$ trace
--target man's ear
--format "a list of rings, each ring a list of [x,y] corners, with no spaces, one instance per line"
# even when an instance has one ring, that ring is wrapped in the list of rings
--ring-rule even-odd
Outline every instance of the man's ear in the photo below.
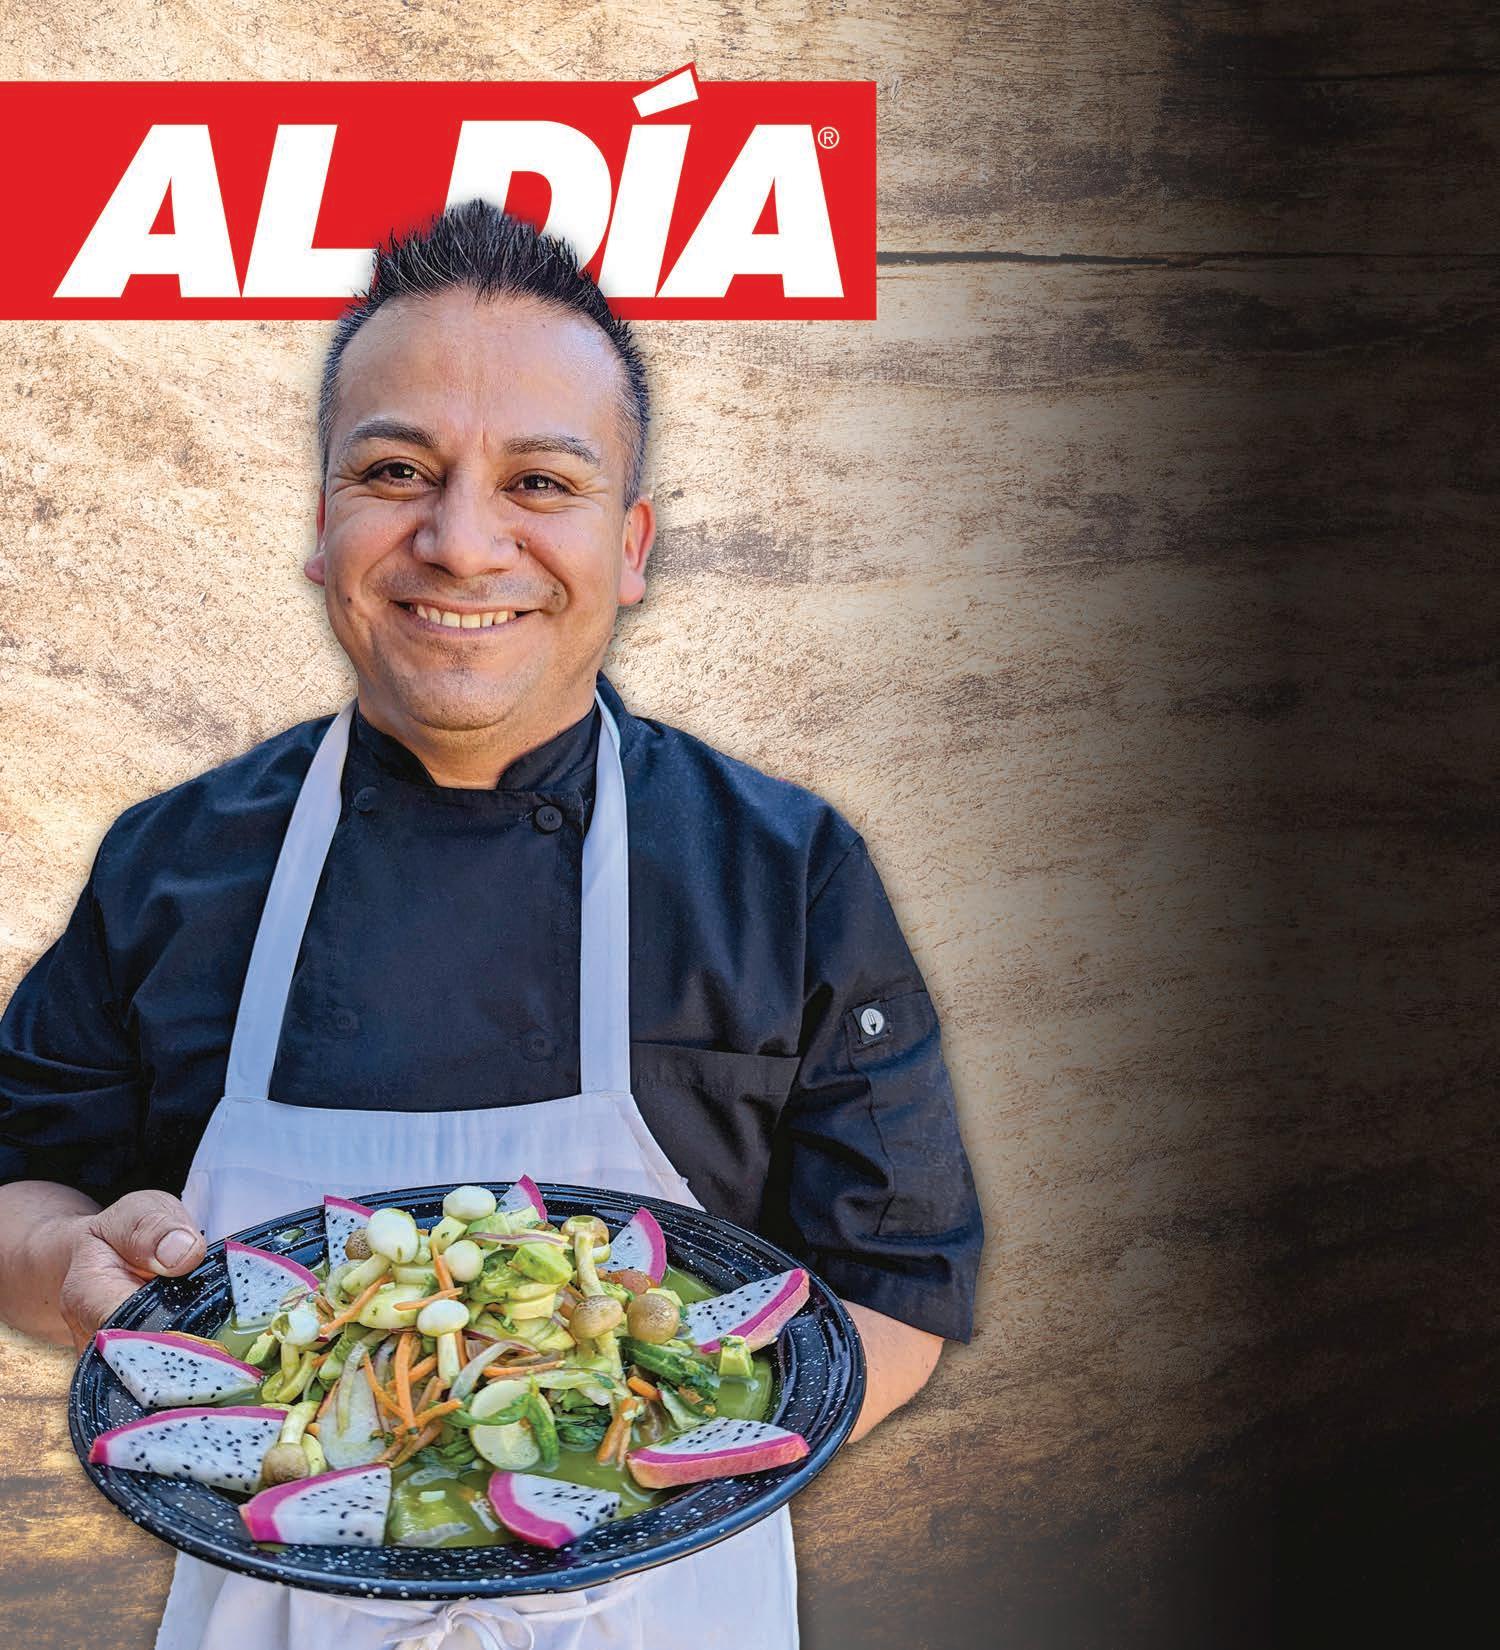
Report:
[[[625,518],[623,536],[623,555],[618,594],[619,605],[626,606],[637,604],[643,599],[645,592],[644,570],[655,537],[656,521],[653,504],[648,496],[641,496],[628,510]]]
[[[304,572],[311,582],[321,586],[326,585],[326,569],[325,556],[322,545],[326,518],[326,495],[320,490],[317,512],[317,546],[314,553],[304,564]]]

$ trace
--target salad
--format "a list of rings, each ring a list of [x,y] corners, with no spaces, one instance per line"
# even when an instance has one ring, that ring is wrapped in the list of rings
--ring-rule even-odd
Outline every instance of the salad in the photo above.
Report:
[[[99,1330],[95,1348],[147,1413],[94,1439],[90,1462],[196,1480],[239,1497],[245,1528],[254,1541],[471,1547],[514,1539],[559,1548],[608,1520],[637,1513],[677,1486],[785,1465],[809,1453],[803,1438],[764,1420],[771,1398],[770,1360],[757,1354],[808,1299],[808,1275],[800,1268],[720,1294],[669,1263],[661,1227],[644,1207],[613,1235],[595,1214],[550,1219],[538,1187],[525,1175],[501,1199],[481,1185],[456,1186],[444,1197],[442,1218],[425,1231],[408,1211],[325,1197],[326,1260],[312,1270],[287,1257],[227,1240],[224,1251],[234,1312],[213,1339],[172,1331]]]

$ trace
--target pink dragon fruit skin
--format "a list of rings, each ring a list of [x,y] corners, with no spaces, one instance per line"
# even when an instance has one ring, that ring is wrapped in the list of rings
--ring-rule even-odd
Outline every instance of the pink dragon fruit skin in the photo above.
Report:
[[[327,1545],[382,1545],[393,1482],[389,1465],[367,1465],[342,1469],[262,1490],[238,1509],[252,1540]]]
[[[195,1338],[172,1331],[148,1332],[119,1329],[100,1329],[95,1335],[95,1348],[139,1404],[149,1408],[208,1404],[233,1393],[256,1391],[263,1377],[261,1370]]]
[[[522,1174],[510,1190],[498,1200],[497,1207],[499,1211],[510,1213],[526,1208],[528,1204],[534,1209],[540,1221],[545,1222],[549,1216],[537,1184],[528,1175]]]
[[[144,1416],[97,1435],[90,1447],[90,1463],[194,1480],[215,1487],[250,1494],[258,1487],[263,1457],[276,1441],[285,1418],[284,1410],[264,1406],[179,1408]]]
[[[328,1261],[330,1268],[344,1264],[347,1259],[345,1249],[349,1236],[356,1230],[364,1226],[375,1211],[361,1203],[326,1193],[323,1202],[325,1233]]]
[[[493,1474],[486,1489],[495,1514],[512,1534],[527,1543],[553,1549],[562,1547],[614,1516],[622,1499],[618,1493],[590,1489],[567,1481],[522,1472],[498,1471]]]
[[[662,1488],[771,1469],[800,1460],[810,1451],[804,1437],[765,1422],[720,1417],[665,1443],[634,1450],[626,1460],[636,1482],[647,1488]]]
[[[667,1259],[665,1239],[658,1222],[648,1209],[642,1207],[637,1210],[630,1220],[610,1241],[609,1269],[633,1269],[645,1273],[655,1285],[660,1285],[667,1267]]]
[[[689,1305],[683,1319],[686,1335],[705,1353],[717,1352],[724,1334],[740,1335],[751,1350],[771,1343],[785,1323],[805,1304],[810,1289],[807,1271],[797,1268],[767,1279],[754,1281],[730,1292]]]
[[[294,1289],[302,1288],[315,1293],[320,1286],[318,1277],[294,1260],[226,1238],[224,1248],[236,1323],[246,1327],[267,1322],[279,1308],[284,1297]]]

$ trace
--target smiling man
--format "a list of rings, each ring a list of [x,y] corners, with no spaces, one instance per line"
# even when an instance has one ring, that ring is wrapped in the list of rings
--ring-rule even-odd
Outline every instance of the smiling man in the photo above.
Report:
[[[588,713],[618,607],[640,601],[654,526],[652,505],[640,492],[640,445],[646,419],[643,375],[632,343],[627,358],[592,318],[523,293],[484,302],[464,287],[443,289],[419,303],[384,304],[333,350],[325,383],[325,487],[319,514],[320,546],[307,571],[327,589],[330,620],[359,677],[361,713],[417,754],[438,784],[495,784],[505,766]]]
[[[620,607],[642,599],[655,515],[641,484],[649,398],[637,344],[563,247],[478,202],[383,250],[369,292],[337,323],[318,410],[324,472],[311,577],[357,678],[357,699],[127,812],[107,832],[68,928],[20,985],[0,1027],[0,1316],[79,1347],[145,1276],[190,1270],[208,1241],[335,1193],[518,1177],[604,1186],[689,1204],[761,1230],[803,1258],[849,1301],[867,1350],[870,1385],[855,1437],[919,1390],[945,1338],[968,1339],[981,1224],[930,1001],[859,836],[829,805],[627,709],[600,672]],[[521,1632],[539,1650],[736,1644],[737,1650],[785,1650],[797,1642],[791,1529],[785,1509],[705,1552],[584,1592],[442,1609],[340,1599],[251,1580],[181,1557],[158,1644],[164,1649],[474,1644]]]

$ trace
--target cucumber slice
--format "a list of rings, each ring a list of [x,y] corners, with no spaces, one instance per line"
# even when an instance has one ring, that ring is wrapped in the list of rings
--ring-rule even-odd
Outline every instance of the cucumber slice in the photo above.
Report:
[[[513,1322],[519,1323],[524,1321],[550,1318],[556,1306],[556,1293],[550,1291],[541,1297],[527,1300],[512,1300],[506,1303],[505,1311]]]
[[[484,1420],[526,1393],[529,1383],[524,1379],[498,1379],[488,1383],[473,1398],[469,1405],[469,1413],[477,1420]]]
[[[471,1429],[468,1435],[478,1453],[491,1465],[504,1470],[527,1470],[541,1459],[541,1451],[529,1428],[521,1421],[494,1426],[478,1426]]]

